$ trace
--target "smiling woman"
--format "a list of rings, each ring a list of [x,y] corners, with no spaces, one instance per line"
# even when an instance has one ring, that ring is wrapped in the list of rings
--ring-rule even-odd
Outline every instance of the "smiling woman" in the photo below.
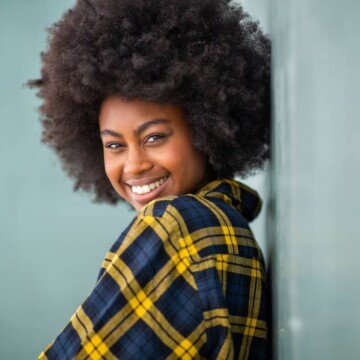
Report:
[[[49,48],[42,56],[43,65],[41,78],[30,83],[37,88],[43,103],[40,109],[43,116],[43,140],[56,151],[69,175],[76,180],[75,188],[92,192],[97,200],[112,203],[125,200],[139,212],[114,243],[104,260],[95,288],[75,313],[65,328],[38,359],[268,359],[268,297],[263,257],[248,224],[260,212],[261,200],[255,191],[231,178],[236,174],[246,174],[261,167],[268,156],[270,112],[269,108],[270,44],[259,28],[239,6],[227,0],[79,0],[50,31]]]
[[[132,204],[138,210],[155,198],[173,195],[189,194],[210,178],[206,171],[206,160],[204,155],[194,147],[191,139],[190,130],[185,118],[184,112],[179,106],[158,104],[138,100],[134,101],[125,101],[118,97],[110,97],[104,101],[100,112],[99,121],[104,150],[105,171],[113,187],[120,197]]]

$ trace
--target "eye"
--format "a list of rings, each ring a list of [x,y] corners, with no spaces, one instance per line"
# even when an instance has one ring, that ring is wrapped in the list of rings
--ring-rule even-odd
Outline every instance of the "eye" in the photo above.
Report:
[[[149,136],[146,139],[145,143],[152,143],[157,142],[162,140],[167,136],[164,134],[153,134]]]
[[[126,147],[124,145],[116,142],[110,142],[112,143],[108,143],[104,145],[105,148],[113,152],[117,152],[122,150]]]

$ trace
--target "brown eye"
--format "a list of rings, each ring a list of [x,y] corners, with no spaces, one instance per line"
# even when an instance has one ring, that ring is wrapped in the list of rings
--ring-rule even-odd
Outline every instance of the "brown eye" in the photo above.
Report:
[[[150,136],[146,139],[146,143],[153,143],[161,140],[165,138],[167,136],[164,134],[154,134]]]
[[[110,150],[111,151],[115,152],[120,151],[125,148],[125,146],[119,143],[107,143],[109,144],[105,144],[105,148]]]

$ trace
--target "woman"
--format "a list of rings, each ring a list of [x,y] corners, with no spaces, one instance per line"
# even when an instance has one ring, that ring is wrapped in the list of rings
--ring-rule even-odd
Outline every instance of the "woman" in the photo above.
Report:
[[[39,359],[269,359],[267,351],[267,299],[263,258],[247,223],[259,213],[261,202],[257,193],[231,178],[236,174],[245,175],[262,166],[268,155],[269,129],[269,41],[239,5],[223,0],[79,0],[50,31],[49,48],[42,56],[43,65],[41,79],[31,82],[43,100],[43,138],[58,154],[66,171],[75,181],[75,188],[93,193],[97,201],[115,203],[122,199],[131,204],[138,213],[107,254],[94,289],[53,343],[40,355]]]

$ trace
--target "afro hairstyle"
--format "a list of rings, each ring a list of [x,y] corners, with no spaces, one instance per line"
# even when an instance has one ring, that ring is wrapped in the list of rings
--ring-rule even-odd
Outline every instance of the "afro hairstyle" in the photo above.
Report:
[[[229,0],[77,0],[76,4],[69,10],[49,29],[48,48],[41,54],[42,66],[40,79],[30,81],[29,85],[38,89],[38,96],[43,100],[40,109],[43,130],[42,140],[54,150],[61,160],[63,168],[75,182],[74,190],[81,189],[94,194],[94,201],[115,203],[120,200],[106,176],[103,161],[103,148],[99,134],[98,117],[102,102],[108,97],[116,94],[125,99],[135,99],[180,105],[184,109],[195,147],[206,156],[209,165],[216,177],[245,176],[262,167],[269,154],[270,124],[270,42],[257,23],[237,4]]]

